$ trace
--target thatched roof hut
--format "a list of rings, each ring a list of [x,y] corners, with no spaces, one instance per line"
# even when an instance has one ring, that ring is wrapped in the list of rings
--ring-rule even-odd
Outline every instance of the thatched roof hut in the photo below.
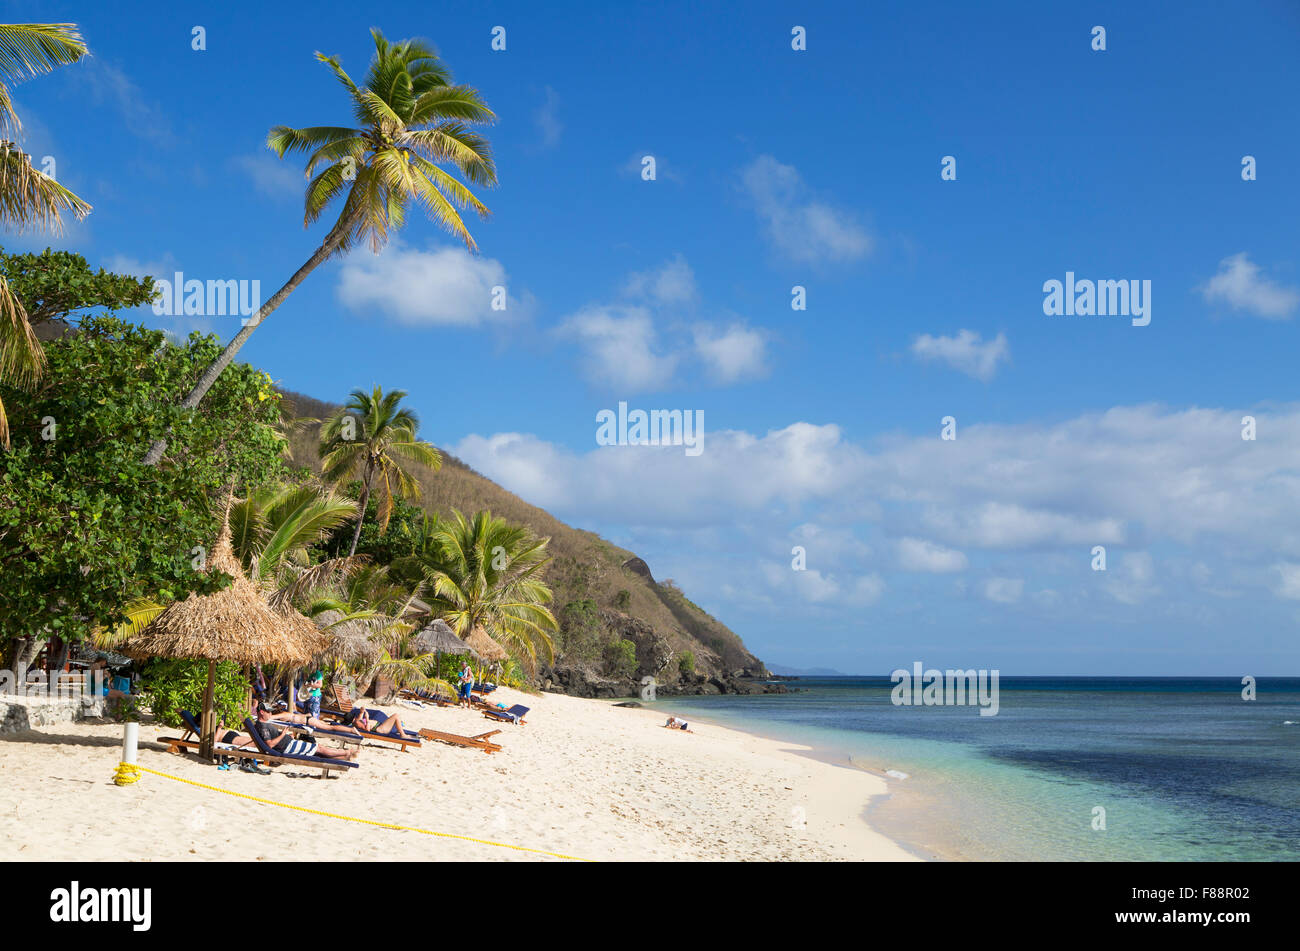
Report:
[[[482,627],[475,627],[465,641],[483,660],[490,662],[503,661],[509,658],[509,652],[486,633]]]
[[[440,654],[469,654],[479,660],[477,653],[465,641],[458,637],[446,622],[436,618],[423,628],[415,637],[412,643],[416,650],[423,654],[431,653]]]
[[[379,660],[381,653],[381,646],[371,638],[375,628],[362,619],[342,620],[346,616],[341,612],[331,609],[318,614],[314,619],[315,624],[329,639],[318,660],[330,659],[345,663],[359,662],[365,664],[372,664]]]
[[[243,665],[274,663],[292,666],[304,664],[322,650],[327,640],[310,621],[294,610],[273,611],[244,573],[232,550],[230,527],[226,518],[203,570],[224,572],[234,579],[226,588],[209,595],[192,594],[182,601],[173,602],[138,634],[121,647],[122,653],[134,659],[154,657],[208,659],[208,675],[202,710],[200,755],[212,757],[214,725],[213,699],[216,662],[230,661]]]
[[[217,570],[233,576],[231,585],[210,595],[192,594],[182,601],[173,602],[120,650],[134,660],[152,657],[199,658],[250,665],[259,663],[304,664],[324,647],[327,639],[304,617],[295,611],[274,612],[245,575],[232,549],[228,522],[224,524],[203,570]]]

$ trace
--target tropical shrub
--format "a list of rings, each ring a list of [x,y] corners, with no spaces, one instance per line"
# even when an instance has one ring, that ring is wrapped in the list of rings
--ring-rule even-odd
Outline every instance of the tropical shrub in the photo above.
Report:
[[[208,662],[203,660],[171,659],[157,658],[140,664],[140,690],[142,702],[149,707],[157,722],[179,728],[183,722],[179,714],[183,709],[192,712],[197,719],[202,707],[206,687]],[[214,681],[214,708],[219,718],[236,730],[248,714],[246,708],[249,685],[238,664],[224,662],[217,665]]]

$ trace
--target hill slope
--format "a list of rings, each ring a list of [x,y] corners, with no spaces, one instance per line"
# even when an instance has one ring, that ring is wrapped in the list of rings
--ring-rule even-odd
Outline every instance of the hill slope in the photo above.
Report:
[[[443,466],[437,474],[420,467],[416,474],[424,497],[417,503],[430,512],[445,514],[455,509],[468,514],[485,508],[550,540],[551,563],[546,567],[546,580],[555,593],[552,607],[561,624],[555,665],[539,672],[542,687],[583,696],[630,696],[640,690],[641,677],[654,677],[659,693],[759,692],[765,688],[746,679],[768,677],[766,667],[746,649],[740,637],[687,598],[669,578],[658,582],[644,560],[588,531],[573,528],[495,484],[443,450]],[[319,472],[316,429],[314,425],[292,435],[293,462]],[[339,407],[306,396],[284,391],[292,415],[323,419]],[[610,643],[620,639],[633,642],[636,652],[635,673],[610,658]],[[683,670],[683,655],[694,659]]]

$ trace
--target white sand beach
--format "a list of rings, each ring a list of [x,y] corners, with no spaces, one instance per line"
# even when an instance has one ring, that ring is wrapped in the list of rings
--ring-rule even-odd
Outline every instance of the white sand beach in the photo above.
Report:
[[[501,752],[492,754],[431,741],[404,753],[389,744],[364,744],[358,769],[328,780],[287,765],[268,776],[220,770],[191,756],[169,754],[155,739],[181,732],[145,723],[140,730],[139,765],[237,793],[347,816],[466,836],[593,860],[914,860],[914,856],[870,828],[861,816],[872,798],[887,794],[884,778],[802,756],[797,747],[703,723],[692,723],[693,734],[662,729],[665,713],[552,694],[534,697],[502,689],[493,698],[533,708],[522,726],[492,723],[476,710],[388,705],[408,726],[471,735],[500,727]],[[146,773],[137,784],[118,788],[111,779],[120,758],[121,724],[87,721],[0,737],[0,860],[553,860],[537,853],[368,825],[288,810]]]

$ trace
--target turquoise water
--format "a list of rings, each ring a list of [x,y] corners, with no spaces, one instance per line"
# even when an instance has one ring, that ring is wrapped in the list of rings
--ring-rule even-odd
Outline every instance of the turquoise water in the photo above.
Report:
[[[790,684],[803,689],[794,694],[661,699],[654,707],[811,746],[869,768],[905,771],[909,778],[889,781],[893,795],[870,813],[871,824],[922,853],[951,858],[1025,860],[1300,860],[1300,678],[1259,678],[1255,701],[1242,700],[1240,681],[1228,678],[1001,678],[999,714],[982,718],[972,706],[896,706],[890,702],[891,682],[883,678],[804,678]]]

